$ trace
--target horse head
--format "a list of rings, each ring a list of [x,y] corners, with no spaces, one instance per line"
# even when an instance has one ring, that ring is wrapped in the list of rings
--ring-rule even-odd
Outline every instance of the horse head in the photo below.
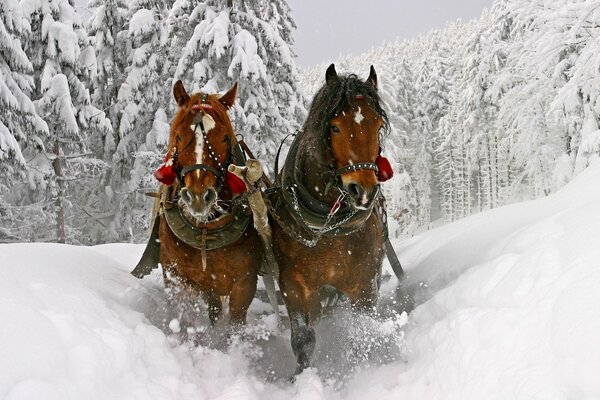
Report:
[[[215,94],[196,93],[189,95],[186,91],[182,82],[178,80],[173,89],[173,93],[179,109],[171,125],[169,154],[166,156],[176,161],[180,180],[179,201],[180,206],[184,208],[194,217],[202,221],[207,221],[222,191],[228,191],[224,184],[227,168],[232,158],[232,147],[236,142],[234,131],[227,111],[234,103],[237,93],[237,83],[223,95]]]
[[[328,138],[329,151],[335,171],[335,175],[341,185],[341,189],[346,192],[346,197],[355,209],[366,209],[370,207],[379,190],[378,167],[380,152],[380,131],[388,126],[387,117],[380,104],[380,100],[377,91],[377,77],[374,67],[371,65],[369,77],[364,82],[353,75],[339,77],[332,63],[326,71],[326,83],[320,95],[324,97],[329,106],[325,108],[327,114],[322,119],[327,125],[322,127]]]

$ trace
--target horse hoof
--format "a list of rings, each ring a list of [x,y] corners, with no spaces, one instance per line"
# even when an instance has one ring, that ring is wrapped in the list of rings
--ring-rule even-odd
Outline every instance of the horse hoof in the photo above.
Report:
[[[296,377],[304,372],[310,366],[306,365],[297,365],[296,369],[294,373],[289,379],[290,383],[294,383],[296,381]]]

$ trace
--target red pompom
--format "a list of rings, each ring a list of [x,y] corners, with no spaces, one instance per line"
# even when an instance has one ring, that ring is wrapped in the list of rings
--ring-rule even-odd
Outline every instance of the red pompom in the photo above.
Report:
[[[376,158],[376,164],[378,168],[378,172],[377,177],[380,182],[384,182],[392,178],[394,173],[391,165],[388,159],[380,155]]]
[[[177,175],[174,164],[172,159],[169,159],[161,164],[158,169],[154,173],[154,177],[160,182],[168,186],[172,185],[176,179]]]
[[[246,191],[246,186],[244,181],[237,176],[231,172],[227,171],[226,174],[225,179],[227,187],[230,189],[233,194],[240,194]]]

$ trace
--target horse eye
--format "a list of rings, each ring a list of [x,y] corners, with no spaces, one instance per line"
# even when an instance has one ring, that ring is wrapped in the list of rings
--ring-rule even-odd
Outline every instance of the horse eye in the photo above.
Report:
[[[340,131],[338,127],[334,125],[333,126],[332,124],[331,129],[334,133],[339,133]]]

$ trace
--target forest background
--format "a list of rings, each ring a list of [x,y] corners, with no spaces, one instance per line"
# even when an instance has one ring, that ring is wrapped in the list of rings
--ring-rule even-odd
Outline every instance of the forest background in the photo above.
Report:
[[[205,0],[91,0],[89,18],[83,21],[70,0],[5,0],[0,3],[0,241],[53,241],[83,244],[146,240],[151,201],[143,194],[156,186],[152,173],[164,157],[170,118],[176,111],[170,88],[180,78],[190,91],[220,92],[239,82],[239,99],[231,113],[235,129],[266,164],[273,166],[276,149],[285,135],[301,128],[312,94],[323,84],[326,64],[299,71],[294,55],[294,21],[286,0]],[[392,161],[397,176],[384,185],[394,235],[405,235],[508,203],[546,196],[566,184],[600,154],[600,101],[600,2],[579,0],[498,0],[476,20],[453,23],[413,39],[387,43],[360,56],[347,56],[334,60],[339,72],[366,74],[371,63],[378,71],[381,92],[392,127],[383,150]]]

